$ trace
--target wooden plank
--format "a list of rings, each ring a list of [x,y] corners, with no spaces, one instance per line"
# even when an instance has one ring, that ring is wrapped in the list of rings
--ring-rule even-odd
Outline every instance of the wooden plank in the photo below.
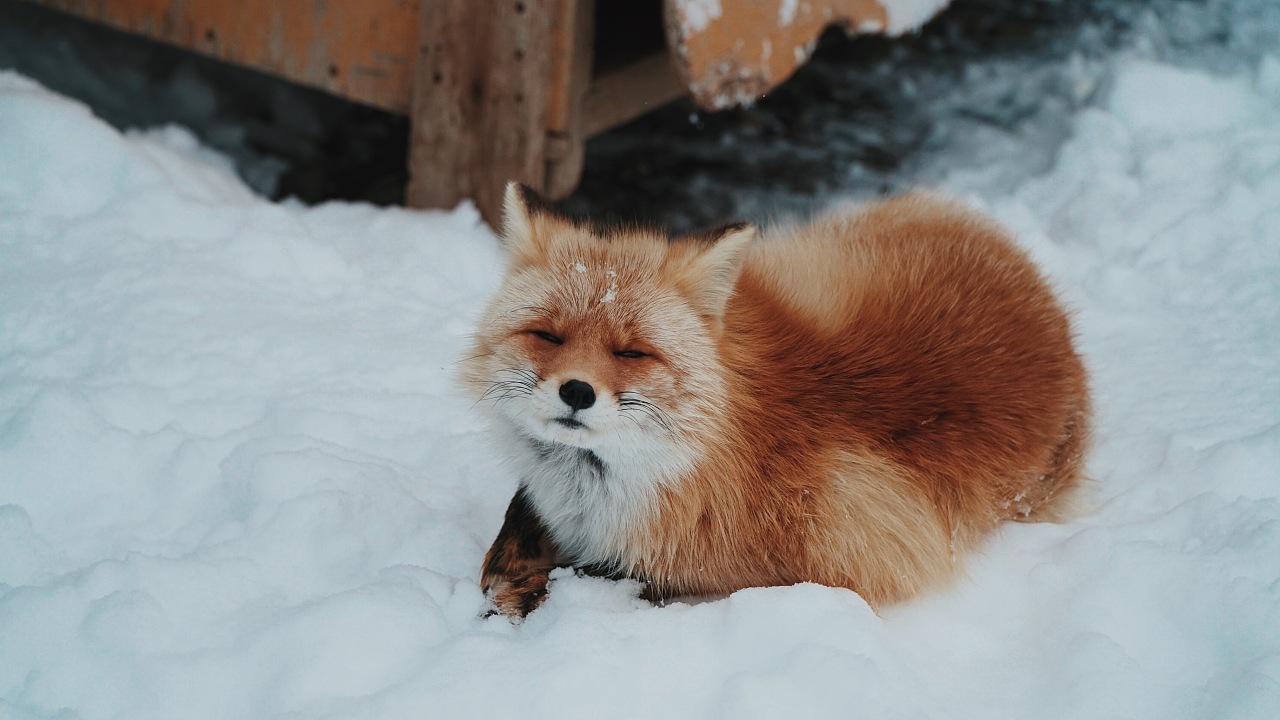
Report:
[[[874,0],[712,0],[665,0],[665,20],[668,44],[677,73],[697,104],[707,110],[716,110],[753,101],[790,76],[809,58],[821,32],[830,24],[841,24],[851,31],[882,31],[888,22],[885,10]]]
[[[407,113],[410,108],[420,0],[207,0],[26,0],[271,74],[394,112]]]
[[[549,137],[546,154],[546,172],[543,191],[548,198],[559,199],[572,193],[581,178],[585,157],[585,145],[588,134],[585,105],[591,81],[594,52],[594,28],[595,0],[557,0],[551,52],[552,66],[548,95],[546,126]]]
[[[671,59],[667,53],[659,53],[620,69],[595,77],[585,102],[585,132],[588,137],[625,123],[674,100],[686,94],[686,90],[672,66]]]
[[[545,188],[548,135],[546,126],[550,85],[554,66],[551,55],[558,3],[568,0],[422,0],[419,61],[412,105],[412,125],[408,203],[416,207],[452,207],[465,198],[472,198],[486,220],[494,225],[500,218],[503,186],[507,180],[518,180],[538,189]]]

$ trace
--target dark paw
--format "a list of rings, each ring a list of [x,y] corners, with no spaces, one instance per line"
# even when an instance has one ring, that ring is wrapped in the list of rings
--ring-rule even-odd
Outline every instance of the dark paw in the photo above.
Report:
[[[513,618],[523,618],[539,606],[545,601],[547,594],[548,570],[539,569],[525,571],[511,577],[490,579],[486,583],[486,591],[490,597],[496,611]]]

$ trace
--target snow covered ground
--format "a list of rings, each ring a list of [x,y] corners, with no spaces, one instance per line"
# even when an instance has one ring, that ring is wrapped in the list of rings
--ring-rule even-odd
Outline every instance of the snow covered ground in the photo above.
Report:
[[[815,586],[745,590],[725,599],[655,608],[637,600],[635,584],[561,575],[547,603],[519,626],[485,614],[476,572],[516,482],[487,448],[481,421],[454,389],[453,369],[482,300],[498,281],[499,251],[474,211],[418,212],[337,203],[311,208],[259,199],[223,160],[177,128],[120,134],[79,105],[13,73],[0,73],[0,718],[154,718],[655,717],[1082,718],[1273,718],[1280,715],[1280,50],[1182,67],[1140,48],[1091,62],[1090,83],[1046,165],[1041,134],[993,136],[998,161],[944,157],[930,181],[992,212],[1014,229],[1076,309],[1081,345],[1093,374],[1098,414],[1090,511],[1069,525],[1009,525],[973,560],[963,583],[875,615],[854,593]]]

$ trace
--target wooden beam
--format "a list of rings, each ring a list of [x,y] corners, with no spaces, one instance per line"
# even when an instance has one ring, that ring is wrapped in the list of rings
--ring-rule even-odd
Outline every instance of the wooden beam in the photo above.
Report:
[[[850,33],[884,31],[888,21],[885,9],[877,0],[826,0],[807,2],[792,0],[762,0],[710,3],[700,0],[664,0],[664,14],[668,47],[679,76],[699,107],[713,111],[753,101],[791,76],[810,56],[823,29],[833,24],[841,25]]]
[[[669,55],[665,52],[656,54],[615,71],[598,76],[593,81],[585,102],[585,133],[588,137],[625,123],[685,95],[686,91],[672,67]]]
[[[364,0],[345,2],[324,0],[76,0],[26,0],[40,5],[281,77],[397,113],[408,113],[418,37],[419,0]]]

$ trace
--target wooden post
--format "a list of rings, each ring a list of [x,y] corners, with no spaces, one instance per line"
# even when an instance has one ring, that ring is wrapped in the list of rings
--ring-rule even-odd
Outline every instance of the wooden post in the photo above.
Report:
[[[579,0],[422,0],[420,24],[420,51],[412,102],[412,128],[408,204],[417,207],[449,207],[471,197],[490,225],[499,221],[504,183],[516,179],[542,192],[563,193],[581,171],[581,149],[566,151],[564,144],[582,143],[581,110],[590,63],[589,41],[584,43],[582,33],[590,34],[590,8]],[[567,61],[563,57],[570,48],[574,56]],[[559,127],[549,128],[548,120],[555,120]]]
[[[588,135],[585,107],[589,89],[592,83],[592,68],[594,56],[594,24],[595,0],[558,0],[553,35],[553,66],[546,120],[548,143],[546,175],[542,191],[548,198],[559,199],[568,196],[576,187],[583,171],[585,145]]]

